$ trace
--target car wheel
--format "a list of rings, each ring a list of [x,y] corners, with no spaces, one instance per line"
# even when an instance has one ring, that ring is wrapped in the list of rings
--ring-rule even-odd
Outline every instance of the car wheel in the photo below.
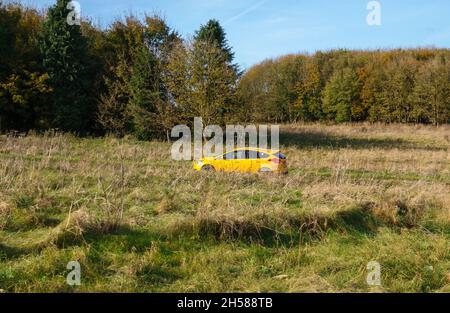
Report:
[[[215,171],[214,167],[213,167],[210,165],[206,165],[202,167],[201,170],[204,171],[209,171],[207,172]]]

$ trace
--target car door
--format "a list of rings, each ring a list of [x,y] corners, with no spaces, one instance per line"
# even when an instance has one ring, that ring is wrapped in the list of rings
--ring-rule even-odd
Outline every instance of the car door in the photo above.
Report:
[[[224,171],[226,172],[233,171],[235,166],[236,156],[236,151],[232,151],[225,154],[223,156],[222,160],[218,160],[217,163],[220,165],[218,166],[220,171]]]
[[[267,167],[267,161],[269,157],[269,154],[259,151],[261,152],[257,152],[257,159],[255,163],[254,171],[258,172],[263,168]]]
[[[259,151],[250,149],[249,152],[248,159],[250,160],[251,172],[258,172],[260,168],[260,163],[261,163],[258,157],[258,152]]]
[[[244,172],[250,172],[252,169],[252,163],[250,158],[249,157],[249,150],[244,149],[246,150],[238,150],[236,154],[236,157],[234,169],[235,171]]]

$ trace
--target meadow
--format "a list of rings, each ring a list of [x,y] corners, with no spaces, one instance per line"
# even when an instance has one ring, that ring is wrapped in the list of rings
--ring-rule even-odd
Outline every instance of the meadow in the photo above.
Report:
[[[330,126],[310,124],[282,126],[281,146],[288,159],[290,171],[288,175],[205,173],[193,171],[191,162],[171,161],[169,143],[138,141],[132,138],[84,138],[50,132],[23,136],[0,135],[0,292],[450,292],[450,126],[429,126],[368,124]],[[70,286],[66,283],[67,265],[72,260],[81,264],[81,286]],[[369,261],[377,261],[381,267],[381,286],[369,286],[366,281]]]

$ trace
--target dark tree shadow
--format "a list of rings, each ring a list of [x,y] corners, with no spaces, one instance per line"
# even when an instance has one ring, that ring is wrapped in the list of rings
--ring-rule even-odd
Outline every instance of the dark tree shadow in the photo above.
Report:
[[[352,233],[369,237],[373,237],[378,231],[378,227],[384,224],[374,215],[370,203],[356,206],[348,210],[338,212],[332,222],[331,228],[335,229],[339,231],[344,231],[348,233]]]
[[[8,246],[0,243],[0,262],[2,258],[11,259],[16,259],[26,254],[32,253],[34,251],[33,249],[25,248],[20,248]]]
[[[333,135],[318,131],[300,129],[295,131],[285,130],[280,131],[280,143],[288,147],[304,148],[318,148],[333,149],[340,148],[363,149],[378,148],[391,149],[395,149],[395,148],[404,150],[411,149],[437,151],[445,151],[447,148],[426,145],[400,139],[382,138],[354,138],[350,137]]]

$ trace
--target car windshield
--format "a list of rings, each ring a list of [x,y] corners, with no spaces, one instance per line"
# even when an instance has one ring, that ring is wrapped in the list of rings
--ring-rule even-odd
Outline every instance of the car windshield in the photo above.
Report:
[[[279,152],[274,154],[277,158],[284,160],[285,158],[286,160],[286,156],[283,154]]]

